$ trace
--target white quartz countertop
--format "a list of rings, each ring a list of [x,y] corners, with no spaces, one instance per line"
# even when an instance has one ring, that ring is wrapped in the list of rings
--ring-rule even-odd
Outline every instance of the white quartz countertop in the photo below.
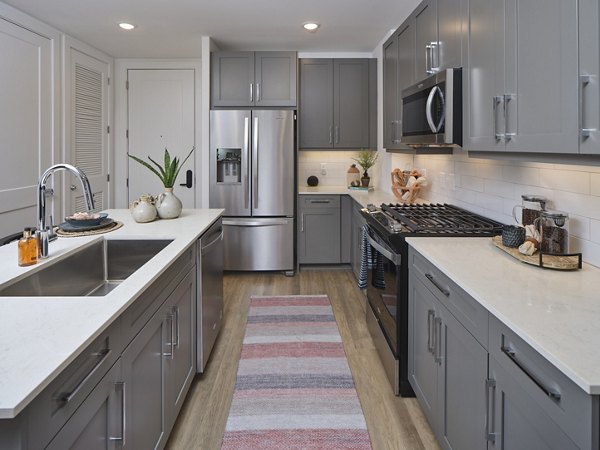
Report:
[[[439,238],[414,237],[405,239],[411,246],[429,260],[496,317],[516,333],[588,394],[600,394],[600,269],[584,263],[582,270],[572,272],[543,269],[522,263],[494,246],[490,238]]]
[[[305,186],[299,186],[298,191],[299,195],[308,194],[348,195],[364,207],[368,204],[380,205],[382,203],[397,203],[398,199],[394,195],[376,188],[369,191],[355,190],[349,189],[345,186],[317,186],[313,187]]]
[[[17,262],[17,242],[0,247],[0,286],[65,256],[71,251],[89,242],[101,239],[174,239],[169,245],[104,297],[0,297],[0,419],[16,417],[44,388],[98,336],[191,244],[224,212],[220,209],[184,210],[179,218],[143,224],[134,223],[128,210],[108,210],[109,216],[125,224],[119,229],[105,234],[85,237],[60,237],[49,245],[49,259],[29,267],[18,267]]]

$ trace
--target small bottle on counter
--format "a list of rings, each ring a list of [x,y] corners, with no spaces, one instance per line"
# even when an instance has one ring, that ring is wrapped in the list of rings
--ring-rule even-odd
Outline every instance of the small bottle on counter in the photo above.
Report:
[[[23,236],[18,242],[18,266],[28,266],[37,263],[38,255],[38,248],[36,238],[33,237],[31,228],[28,227],[24,229]]]

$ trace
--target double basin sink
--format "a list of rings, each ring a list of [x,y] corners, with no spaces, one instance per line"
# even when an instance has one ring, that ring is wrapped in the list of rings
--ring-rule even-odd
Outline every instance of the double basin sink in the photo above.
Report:
[[[168,245],[173,240],[101,239],[53,263],[48,264],[16,281],[0,288],[0,297],[15,296],[41,297],[98,296],[106,295]]]

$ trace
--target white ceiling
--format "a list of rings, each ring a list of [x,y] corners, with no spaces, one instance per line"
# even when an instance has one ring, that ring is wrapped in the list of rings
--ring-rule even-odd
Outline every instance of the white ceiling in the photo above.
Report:
[[[169,58],[199,57],[201,36],[211,36],[221,50],[293,50],[305,52],[371,52],[389,31],[397,27],[418,4],[419,0],[152,0],[1,0],[6,3],[114,57]],[[301,26],[305,21],[315,21],[323,25],[317,33],[306,33]],[[124,21],[138,25],[134,31],[127,32],[117,28],[117,23]]]

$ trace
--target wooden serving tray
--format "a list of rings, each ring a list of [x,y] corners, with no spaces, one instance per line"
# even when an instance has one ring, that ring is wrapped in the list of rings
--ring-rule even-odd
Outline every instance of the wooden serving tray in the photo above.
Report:
[[[551,254],[539,252],[531,256],[522,254],[518,251],[518,248],[511,248],[503,245],[501,236],[494,236],[492,239],[493,244],[500,249],[522,262],[543,268],[558,270],[576,270],[582,268],[582,254],[580,253],[561,255]]]

